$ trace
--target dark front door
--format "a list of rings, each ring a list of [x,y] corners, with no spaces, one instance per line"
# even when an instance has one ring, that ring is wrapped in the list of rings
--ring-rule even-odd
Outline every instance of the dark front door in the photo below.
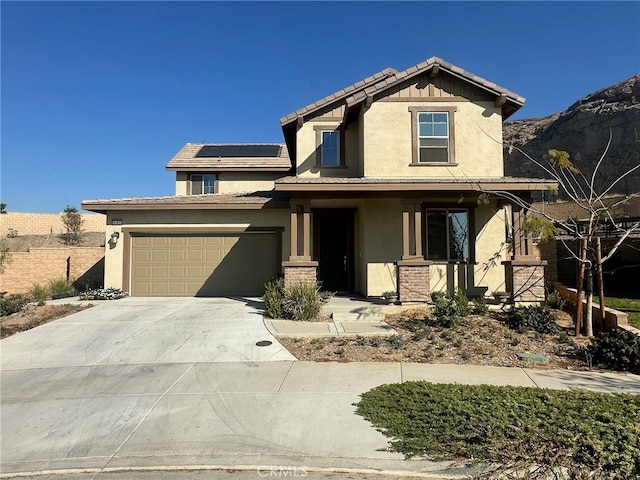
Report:
[[[326,210],[314,210],[314,255],[319,263],[318,270],[318,277],[322,284],[322,289],[328,291],[345,292],[352,291],[354,287],[354,240],[354,212],[350,209],[328,209]]]

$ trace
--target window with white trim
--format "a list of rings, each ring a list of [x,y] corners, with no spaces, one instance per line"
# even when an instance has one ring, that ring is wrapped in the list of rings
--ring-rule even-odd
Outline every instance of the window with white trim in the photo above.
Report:
[[[418,124],[418,135],[419,163],[450,163],[449,150],[449,112],[418,112],[417,116]]]
[[[457,261],[468,262],[470,259],[470,245],[469,241],[470,237],[469,214],[467,209],[435,209],[427,208],[426,213],[426,259],[436,261]]]
[[[337,167],[341,165],[340,158],[340,132],[337,130],[322,130],[320,133],[320,162],[322,167]]]
[[[190,195],[211,194],[215,193],[215,188],[216,174],[190,174]]]

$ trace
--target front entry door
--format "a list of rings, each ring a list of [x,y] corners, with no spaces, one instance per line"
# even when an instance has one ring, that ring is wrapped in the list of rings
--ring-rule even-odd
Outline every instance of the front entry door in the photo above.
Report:
[[[354,212],[350,209],[328,209],[326,210],[314,210],[314,257],[319,262],[318,269],[318,277],[322,285],[322,289],[327,291],[344,292],[354,291]]]

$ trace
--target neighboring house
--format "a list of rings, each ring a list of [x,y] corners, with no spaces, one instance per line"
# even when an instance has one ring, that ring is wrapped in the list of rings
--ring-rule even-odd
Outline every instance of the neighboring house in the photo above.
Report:
[[[431,291],[462,289],[472,296],[495,290],[511,290],[519,301],[543,300],[543,263],[529,255],[529,239],[520,234],[521,210],[491,192],[510,192],[529,199],[532,191],[545,189],[555,184],[549,180],[503,177],[502,122],[523,105],[523,97],[435,57],[402,72],[388,68],[281,118],[285,144],[186,144],[166,166],[176,173],[176,195],[165,197],[83,201],[83,209],[106,214],[114,235],[106,250],[105,286],[125,288],[133,295],[260,295],[267,279],[283,272],[286,284],[299,280],[320,280],[325,290],[375,296],[397,289],[401,302],[426,301]],[[507,232],[513,232],[513,246],[508,247]]]

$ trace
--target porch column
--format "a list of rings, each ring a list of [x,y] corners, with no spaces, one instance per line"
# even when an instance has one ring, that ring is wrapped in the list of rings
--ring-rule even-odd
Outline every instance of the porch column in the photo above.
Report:
[[[291,204],[290,223],[290,257],[293,258],[298,257],[298,205],[294,204]]]
[[[290,227],[290,242],[291,244],[289,260],[282,263],[284,275],[285,288],[296,283],[311,283],[315,284],[317,280],[317,268],[318,262],[312,261],[310,252],[311,232],[311,215],[310,200],[306,199],[291,199]],[[302,225],[302,233],[299,228],[300,224]],[[300,255],[300,247],[302,247],[302,255]],[[302,238],[298,238],[301,232]]]
[[[505,281],[506,289],[511,295],[511,301],[515,303],[540,303],[545,301],[544,278],[544,268],[548,262],[539,259],[533,254],[531,233],[524,232],[524,218],[526,211],[522,206],[512,203],[513,247],[513,251],[511,259],[504,262],[505,268]],[[531,198],[525,200],[530,203]]]
[[[424,259],[422,245],[422,207],[420,199],[408,199],[402,203],[402,220],[403,226],[402,233],[403,251],[402,258],[396,262],[397,268],[397,275],[398,295],[401,303],[414,302],[427,302],[430,297],[430,277],[429,262]],[[413,245],[410,244],[413,239]]]
[[[410,208],[413,209],[413,204],[404,203],[402,206],[403,210],[402,215],[402,232],[403,250],[402,257],[403,259],[410,258]]]
[[[304,204],[303,207],[303,255],[304,259],[311,260],[310,246],[311,230],[311,220],[310,222],[311,213],[310,204]]]

